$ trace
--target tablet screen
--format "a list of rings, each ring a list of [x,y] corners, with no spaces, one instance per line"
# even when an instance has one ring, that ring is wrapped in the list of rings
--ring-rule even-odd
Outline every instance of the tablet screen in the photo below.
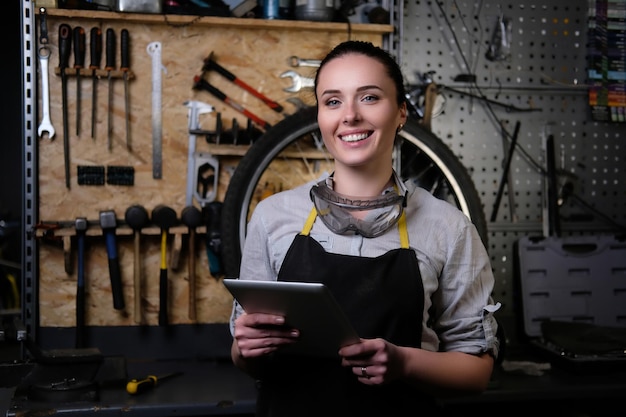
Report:
[[[281,314],[285,316],[287,325],[297,328],[300,332],[300,340],[296,343],[284,347],[282,351],[296,354],[302,354],[314,356],[337,356],[337,351],[342,347],[359,341],[358,335],[351,325],[348,319],[328,288],[322,283],[275,281],[241,280],[232,278],[227,278],[223,280],[225,286],[242,306],[247,313],[252,313],[256,312]]]

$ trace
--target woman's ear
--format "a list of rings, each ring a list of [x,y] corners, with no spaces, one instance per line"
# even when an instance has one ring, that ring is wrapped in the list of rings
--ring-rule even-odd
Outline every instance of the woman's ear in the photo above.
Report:
[[[407,120],[407,116],[408,112],[407,107],[407,103],[405,102],[404,101],[400,107],[400,123],[401,125],[405,125]]]

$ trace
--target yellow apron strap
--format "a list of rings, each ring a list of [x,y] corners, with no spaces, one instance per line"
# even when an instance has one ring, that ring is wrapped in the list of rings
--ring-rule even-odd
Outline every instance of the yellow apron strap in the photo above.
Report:
[[[406,222],[406,218],[405,211],[403,211],[398,221],[398,226],[400,237],[401,248],[408,249],[409,247],[409,240],[407,227]]]
[[[312,228],[317,216],[317,212],[315,207],[313,207],[302,230],[301,234],[307,236],[308,236]]]

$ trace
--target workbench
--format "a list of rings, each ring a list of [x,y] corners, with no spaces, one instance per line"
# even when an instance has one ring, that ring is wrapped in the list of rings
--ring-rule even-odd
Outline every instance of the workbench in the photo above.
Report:
[[[255,382],[225,358],[220,360],[144,361],[137,360],[127,361],[128,378],[150,375],[160,375],[182,371],[182,375],[165,380],[153,389],[138,395],[129,395],[123,386],[113,386],[101,390],[99,401],[45,404],[14,398],[6,417],[24,417],[36,415],[52,416],[56,415],[141,416],[159,417],[172,416],[253,416],[256,396]],[[516,372],[505,372],[499,367],[494,373],[490,387],[483,395],[443,400],[444,415],[470,414],[471,409],[485,416],[547,415],[549,407],[555,407],[560,416],[586,415],[591,416],[615,415],[611,410],[621,403],[626,393],[626,371],[578,374],[558,367],[553,367],[540,375],[535,376]]]

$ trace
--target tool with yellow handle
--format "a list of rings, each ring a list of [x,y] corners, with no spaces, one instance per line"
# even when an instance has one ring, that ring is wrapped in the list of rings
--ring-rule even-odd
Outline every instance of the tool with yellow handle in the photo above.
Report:
[[[166,379],[181,375],[183,372],[177,372],[159,376],[149,375],[142,379],[133,379],[128,382],[126,386],[126,389],[129,394],[139,394],[153,388],[157,386],[158,382],[162,381]]]

